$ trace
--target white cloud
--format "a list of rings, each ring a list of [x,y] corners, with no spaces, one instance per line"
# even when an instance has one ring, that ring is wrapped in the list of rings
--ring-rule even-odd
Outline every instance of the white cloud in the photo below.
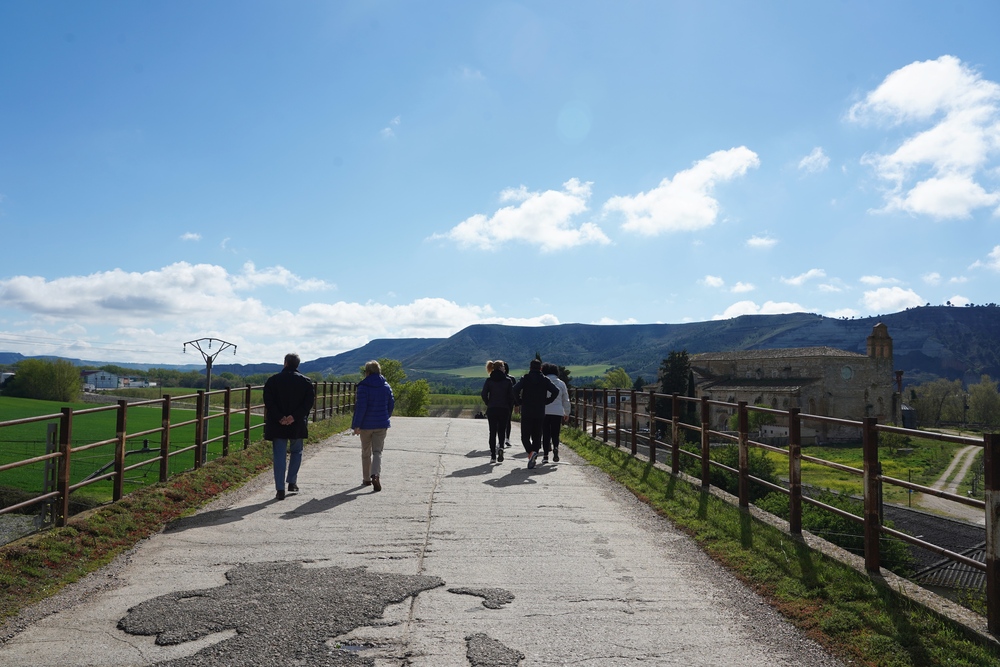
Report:
[[[830,160],[821,147],[816,147],[806,156],[802,158],[798,164],[798,168],[802,171],[809,173],[818,173],[826,170],[829,164]]]
[[[847,318],[859,316],[859,312],[857,310],[849,308],[842,308],[833,311],[827,312],[826,315],[827,317],[836,318]]]
[[[861,302],[867,312],[883,313],[900,311],[910,307],[922,306],[926,302],[911,289],[904,289],[897,286],[892,287],[881,287],[877,289],[864,292]]]
[[[882,276],[874,275],[868,275],[866,276],[862,276],[859,280],[861,283],[872,286],[885,285],[893,285],[898,284],[901,282],[894,278],[883,278]]]
[[[843,288],[836,284],[832,283],[822,283],[817,286],[820,292],[835,293],[843,292]]]
[[[180,236],[180,239],[184,241],[197,241],[201,239],[201,234],[192,232],[186,232]]]
[[[870,153],[862,159],[886,184],[884,212],[900,211],[942,219],[968,218],[975,210],[1000,204],[1000,192],[986,190],[977,180],[977,175],[995,168],[1000,149],[1000,85],[988,80],[954,56],[946,55],[932,61],[914,62],[890,74],[879,86],[851,108],[848,118],[856,122],[870,122],[898,126],[906,124],[925,128],[905,138],[893,152],[888,154]]]
[[[955,306],[963,307],[972,302],[968,298],[960,295],[955,295],[949,299],[950,303]]]
[[[738,282],[729,290],[733,293],[743,293],[753,291],[756,287],[751,283]]]
[[[962,284],[968,282],[968,278],[964,276],[955,276],[949,279],[949,284]]]
[[[941,281],[942,278],[940,274],[936,272],[931,272],[922,276],[923,282],[929,285],[938,285]]]
[[[754,301],[747,300],[735,303],[730,306],[720,315],[713,316],[713,320],[729,319],[743,315],[752,314],[781,314],[801,312],[807,312],[807,310],[797,303],[789,302],[778,302],[768,301],[759,307]]]
[[[619,212],[624,216],[623,229],[647,236],[654,236],[666,232],[693,231],[705,228],[714,224],[718,216],[720,205],[713,195],[716,186],[744,175],[749,168],[756,168],[761,164],[757,154],[745,147],[716,152],[694,164],[690,169],[679,172],[671,179],[665,177],[655,189],[632,196],[618,196],[610,198],[604,205],[604,212],[609,213]]]
[[[720,277],[710,275],[706,275],[700,282],[706,286],[716,288],[720,288],[724,286],[724,280]]]
[[[782,277],[781,281],[786,284],[794,286],[800,286],[809,280],[814,279],[822,278],[826,276],[825,270],[815,268],[809,270],[806,272],[791,278]]]
[[[587,203],[591,194],[591,182],[582,183],[574,178],[563,184],[563,191],[530,192],[525,186],[504,190],[500,196],[501,203],[513,202],[517,205],[505,206],[490,216],[478,214],[463,221],[446,233],[433,235],[431,239],[449,239],[464,248],[474,247],[485,250],[492,250],[514,241],[537,245],[544,251],[554,251],[591,243],[609,244],[610,240],[597,225],[588,221],[574,228],[572,220],[588,210]]]
[[[638,324],[638,321],[634,318],[628,318],[624,320],[617,320],[607,317],[603,317],[596,322],[593,322],[593,324],[600,325],[611,325],[634,324]]]
[[[28,317],[14,326],[12,316],[4,320],[18,331],[0,331],[0,340],[5,348],[35,355],[41,348],[45,353],[89,359],[167,363],[191,362],[190,355],[181,356],[183,341],[202,336],[221,338],[237,345],[239,354],[231,359],[235,363],[279,362],[286,352],[297,351],[306,359],[328,356],[359,347],[376,338],[421,337],[447,337],[472,324],[491,323],[518,326],[548,326],[560,324],[553,314],[513,318],[497,315],[489,305],[461,304],[442,298],[422,298],[406,304],[314,302],[291,308],[241,296],[239,290],[278,285],[291,290],[323,281],[296,277],[280,267],[257,270],[251,263],[239,274],[231,274],[219,266],[178,263],[153,271],[135,274],[119,270],[47,280],[39,277],[18,276],[0,281],[0,311],[25,313]]]
[[[469,66],[462,66],[459,70],[459,78],[468,81],[484,81],[486,77],[481,71]]]
[[[1000,245],[996,245],[988,255],[987,260],[977,260],[969,267],[970,269],[977,268],[988,268],[996,271],[1000,271]]]
[[[391,120],[387,126],[380,131],[380,136],[384,139],[390,139],[395,137],[395,128],[401,124],[401,116],[396,116]]]
[[[281,286],[297,291],[314,291],[335,289],[335,286],[319,279],[302,279],[281,266],[269,267],[261,271],[257,270],[253,262],[246,262],[243,267],[243,273],[233,277],[233,288],[237,290],[248,290],[263,286]]]
[[[778,241],[772,237],[755,235],[748,239],[747,239],[745,243],[748,247],[762,249],[772,248]]]

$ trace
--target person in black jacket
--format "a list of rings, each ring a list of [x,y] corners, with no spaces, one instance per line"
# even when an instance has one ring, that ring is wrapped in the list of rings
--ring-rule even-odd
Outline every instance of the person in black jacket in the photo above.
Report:
[[[542,444],[542,431],[546,405],[554,401],[559,393],[558,388],[546,377],[541,372],[541,361],[536,358],[530,362],[529,373],[522,377],[514,386],[515,399],[521,407],[521,438],[522,444],[529,455],[527,468],[534,468],[537,456]]]
[[[489,446],[491,454],[491,463],[503,462],[505,432],[514,403],[514,395],[513,388],[504,370],[504,361],[488,361],[486,366],[489,377],[485,382],[480,396],[487,407],[486,414],[489,425]]]
[[[313,382],[297,371],[300,361],[298,354],[285,354],[283,370],[267,379],[263,389],[263,399],[265,407],[265,417],[264,438],[272,441],[276,495],[277,500],[284,500],[286,492],[286,449],[290,459],[287,466],[287,487],[289,491],[298,492],[297,477],[302,457],[303,439],[307,437],[308,418],[313,406],[315,392]]]

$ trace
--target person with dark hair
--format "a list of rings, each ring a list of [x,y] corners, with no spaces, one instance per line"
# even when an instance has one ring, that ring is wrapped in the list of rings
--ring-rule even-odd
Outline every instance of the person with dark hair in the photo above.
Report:
[[[550,451],[553,457],[553,462],[560,462],[558,449],[560,429],[562,424],[568,421],[571,407],[567,385],[558,376],[558,366],[551,363],[542,363],[542,373],[559,389],[559,396],[556,400],[546,405],[542,432],[543,454],[543,463],[547,463]]]
[[[277,500],[284,500],[286,493],[286,478],[288,491],[298,492],[297,476],[301,463],[304,438],[308,437],[308,418],[313,406],[315,395],[314,383],[297,371],[300,361],[298,354],[291,353],[284,356],[283,370],[267,379],[263,389],[263,399],[265,407],[264,438],[272,441],[273,455],[273,468]],[[286,449],[289,458],[286,477]]]
[[[521,407],[521,442],[529,456],[527,468],[535,468],[536,458],[541,447],[542,431],[546,405],[553,402],[559,394],[559,390],[541,371],[541,360],[534,359],[530,362],[529,373],[522,377],[514,386],[515,398]]]
[[[504,458],[504,444],[505,430],[508,426],[511,412],[514,402],[513,388],[504,370],[504,361],[488,361],[486,367],[489,376],[482,387],[481,398],[487,406],[486,414],[489,426],[489,445],[491,456],[491,463],[502,463]]]
[[[353,433],[361,437],[362,453],[363,486],[372,485],[374,493],[382,490],[380,478],[382,453],[395,402],[391,386],[381,374],[381,369],[378,361],[373,360],[366,363],[364,370],[365,378],[358,384],[352,426]]]
[[[517,404],[516,400],[510,405],[505,426],[504,439],[504,447],[509,448],[511,447],[510,438],[512,423],[512,417]],[[509,369],[509,365],[504,361],[500,361],[504,373],[512,388],[517,381],[510,375]]]

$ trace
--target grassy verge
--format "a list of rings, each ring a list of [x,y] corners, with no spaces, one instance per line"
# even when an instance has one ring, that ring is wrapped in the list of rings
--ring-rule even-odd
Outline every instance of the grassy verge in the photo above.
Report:
[[[270,443],[258,441],[245,450],[238,451],[225,458],[216,459],[200,469],[175,476],[166,482],[139,489],[116,503],[103,506],[70,518],[66,527],[49,530],[23,539],[0,548],[0,624],[21,610],[57,592],[66,585],[101,567],[142,540],[158,532],[167,522],[192,513],[225,490],[238,487],[272,465]],[[345,415],[310,426],[310,443],[349,428],[351,416]]]
[[[564,430],[564,442],[593,465],[600,468],[698,542],[705,551],[759,593],[795,625],[839,658],[858,664],[886,667],[905,667],[931,665],[968,666],[1000,666],[1000,650],[966,633],[960,628],[853,569],[816,552],[781,531],[760,522],[726,502],[639,459],[633,458],[626,450],[604,445],[573,429]]]

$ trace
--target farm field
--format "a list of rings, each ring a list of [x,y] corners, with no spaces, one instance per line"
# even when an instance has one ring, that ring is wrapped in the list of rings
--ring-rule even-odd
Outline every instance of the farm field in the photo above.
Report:
[[[58,424],[58,417],[43,422],[0,427],[0,465],[45,455],[48,423]],[[127,467],[150,459],[149,465],[141,466],[127,473],[124,489],[126,493],[141,486],[158,481],[159,462],[150,460],[159,455],[160,434],[156,432],[127,439]],[[117,426],[116,408],[110,406],[102,411],[73,416],[72,439],[74,447],[115,438]],[[75,410],[92,410],[95,406],[88,404],[70,404],[0,396],[0,422],[39,416],[57,415],[64,406]],[[101,471],[107,472],[114,459],[114,442],[73,454],[70,466],[71,483],[76,484]],[[16,491],[29,496],[44,492],[46,471],[44,462],[0,472],[0,490]],[[160,406],[132,406],[127,410],[126,433],[141,433],[160,429],[162,416]],[[172,428],[170,432],[170,451],[178,451],[194,444],[195,428],[194,423]],[[104,480],[77,490],[73,495],[88,496],[100,502],[112,499],[112,482]],[[194,451],[170,458],[168,468],[171,475],[194,467]],[[195,419],[195,411],[172,406],[171,424],[181,424]],[[222,435],[222,418],[214,418],[209,425],[209,439]],[[211,460],[221,455],[223,445],[220,441],[208,444],[207,458]],[[232,449],[242,447],[243,435],[238,433],[231,440]],[[242,428],[243,420],[241,416],[232,422],[231,430]],[[262,424],[262,416],[251,415],[252,427]],[[259,439],[261,431],[255,428],[250,439]]]

